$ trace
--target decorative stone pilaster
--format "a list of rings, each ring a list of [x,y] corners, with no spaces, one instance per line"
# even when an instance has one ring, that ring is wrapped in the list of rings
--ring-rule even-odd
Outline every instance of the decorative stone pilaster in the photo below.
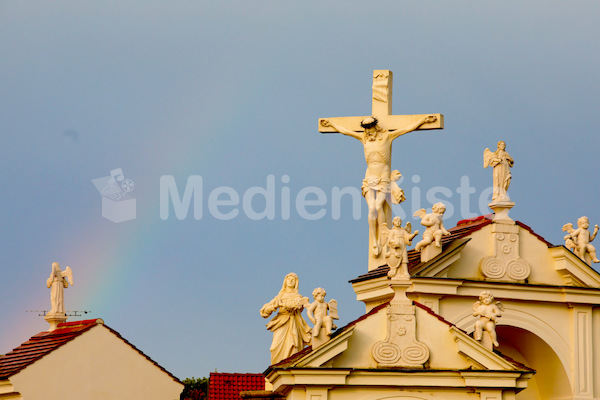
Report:
[[[507,210],[505,215],[501,220],[504,222],[497,222],[492,224],[492,233],[494,244],[494,256],[484,257],[480,263],[480,270],[483,276],[488,280],[509,281],[515,281],[524,282],[530,275],[531,269],[528,263],[519,257],[519,227],[513,222],[507,222],[508,214]]]
[[[387,336],[385,340],[376,342],[373,346],[372,351],[372,355],[379,367],[399,367],[422,368],[424,363],[429,359],[429,350],[426,345],[416,339],[416,308],[406,296],[406,290],[410,285],[410,281],[392,281],[390,285],[395,294],[387,309]]]

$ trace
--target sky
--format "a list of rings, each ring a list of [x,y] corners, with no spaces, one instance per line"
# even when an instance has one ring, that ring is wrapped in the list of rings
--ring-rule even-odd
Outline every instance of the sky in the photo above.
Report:
[[[34,310],[50,310],[49,291],[45,284],[54,261],[73,269],[74,285],[65,290],[66,311],[90,311],[79,318],[99,318],[178,378],[207,376],[211,372],[262,372],[269,366],[271,334],[258,310],[276,295],[287,272],[299,274],[300,293],[311,298],[312,289],[322,286],[338,303],[341,327],[365,312],[348,281],[367,271],[368,232],[366,203],[356,198],[366,167],[361,143],[343,135],[317,133],[317,118],[370,115],[372,70],[388,69],[394,72],[393,114],[444,114],[444,130],[412,132],[394,141],[392,167],[401,170],[407,200],[393,212],[422,230],[412,212],[441,200],[449,206],[444,220],[447,228],[466,218],[490,212],[486,206],[493,173],[482,165],[483,150],[503,139],[515,162],[509,194],[516,204],[510,214],[555,245],[563,244],[561,226],[586,214],[592,225],[600,223],[598,168],[599,129],[595,122],[600,106],[599,2],[519,1],[265,1],[191,1],[147,2],[125,0],[97,2],[59,1],[0,1],[0,167],[2,173],[0,248],[2,258],[0,355],[9,351],[49,326]],[[122,201],[104,200],[91,180],[108,177],[118,168],[135,186]],[[102,215],[131,216],[131,202],[137,207],[133,219],[115,223]],[[191,201],[186,214],[184,205],[186,184]],[[350,192],[338,200],[338,190]]]

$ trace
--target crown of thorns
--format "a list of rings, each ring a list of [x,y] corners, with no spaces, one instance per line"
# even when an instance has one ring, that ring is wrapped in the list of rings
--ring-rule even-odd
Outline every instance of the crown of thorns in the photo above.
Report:
[[[365,118],[361,123],[361,126],[365,129],[371,128],[375,127],[378,123],[378,119],[375,117],[373,116]]]

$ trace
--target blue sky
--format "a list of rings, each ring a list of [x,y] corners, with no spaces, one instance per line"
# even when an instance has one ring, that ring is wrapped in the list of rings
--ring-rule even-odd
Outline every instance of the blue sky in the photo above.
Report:
[[[367,271],[367,207],[361,202],[361,219],[354,220],[349,199],[342,203],[340,218],[332,218],[332,188],[360,187],[365,167],[361,143],[341,135],[318,134],[317,118],[370,114],[371,75],[374,68],[394,71],[394,114],[444,113],[445,130],[411,133],[394,142],[392,166],[404,173],[405,213],[432,205],[425,196],[434,188],[447,188],[436,195],[455,209],[446,219],[446,227],[479,212],[478,197],[491,183],[491,171],[482,169],[482,152],[502,138],[515,161],[510,194],[516,205],[510,214],[553,243],[562,244],[562,225],[587,214],[592,225],[600,223],[598,169],[599,128],[594,122],[600,108],[599,4],[595,2],[529,2],[329,1],[273,2],[260,0],[206,2],[179,1],[150,3],[138,1],[68,2],[7,1],[0,3],[0,163],[3,175],[0,253],[2,257],[0,353],[7,352],[47,326],[45,320],[25,310],[49,310],[49,290],[44,286],[54,260],[73,269],[76,284],[66,290],[66,309],[92,311],[87,317],[100,318],[178,377],[205,376],[216,369],[223,372],[262,372],[268,365],[271,336],[257,310],[278,292],[284,275],[292,271],[300,276],[300,292],[307,296],[319,285],[338,301],[342,326],[364,312],[347,281]],[[102,200],[91,181],[117,168],[135,182],[136,219],[116,224],[102,217]],[[221,206],[223,211],[240,210],[232,220],[216,219],[209,207],[209,194],[225,186],[242,196],[266,185],[269,178],[274,180],[275,218],[255,220],[240,206]],[[160,218],[160,178],[172,175],[181,193],[189,176],[202,177],[203,218]],[[301,217],[294,206],[297,194],[307,187],[317,187],[327,195],[327,205],[307,207],[312,213],[324,208],[326,216],[312,221]],[[468,210],[456,190],[463,179],[474,189]],[[290,194],[290,218],[282,218],[282,192]],[[257,195],[250,207],[259,213],[266,203]]]

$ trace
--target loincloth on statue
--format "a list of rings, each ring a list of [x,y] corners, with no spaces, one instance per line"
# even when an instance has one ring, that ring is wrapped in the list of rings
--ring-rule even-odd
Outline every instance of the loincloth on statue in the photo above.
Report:
[[[363,198],[367,194],[369,190],[376,190],[383,193],[391,193],[391,178],[384,178],[376,176],[367,177],[363,180],[361,190],[362,188],[362,192]]]
[[[399,187],[395,181],[394,182],[389,178],[384,178],[376,176],[373,176],[363,179],[361,190],[362,189],[362,196],[365,197],[369,190],[375,190],[379,192],[387,194],[391,193],[392,202],[395,204],[399,204],[405,200],[405,196],[403,190]]]

